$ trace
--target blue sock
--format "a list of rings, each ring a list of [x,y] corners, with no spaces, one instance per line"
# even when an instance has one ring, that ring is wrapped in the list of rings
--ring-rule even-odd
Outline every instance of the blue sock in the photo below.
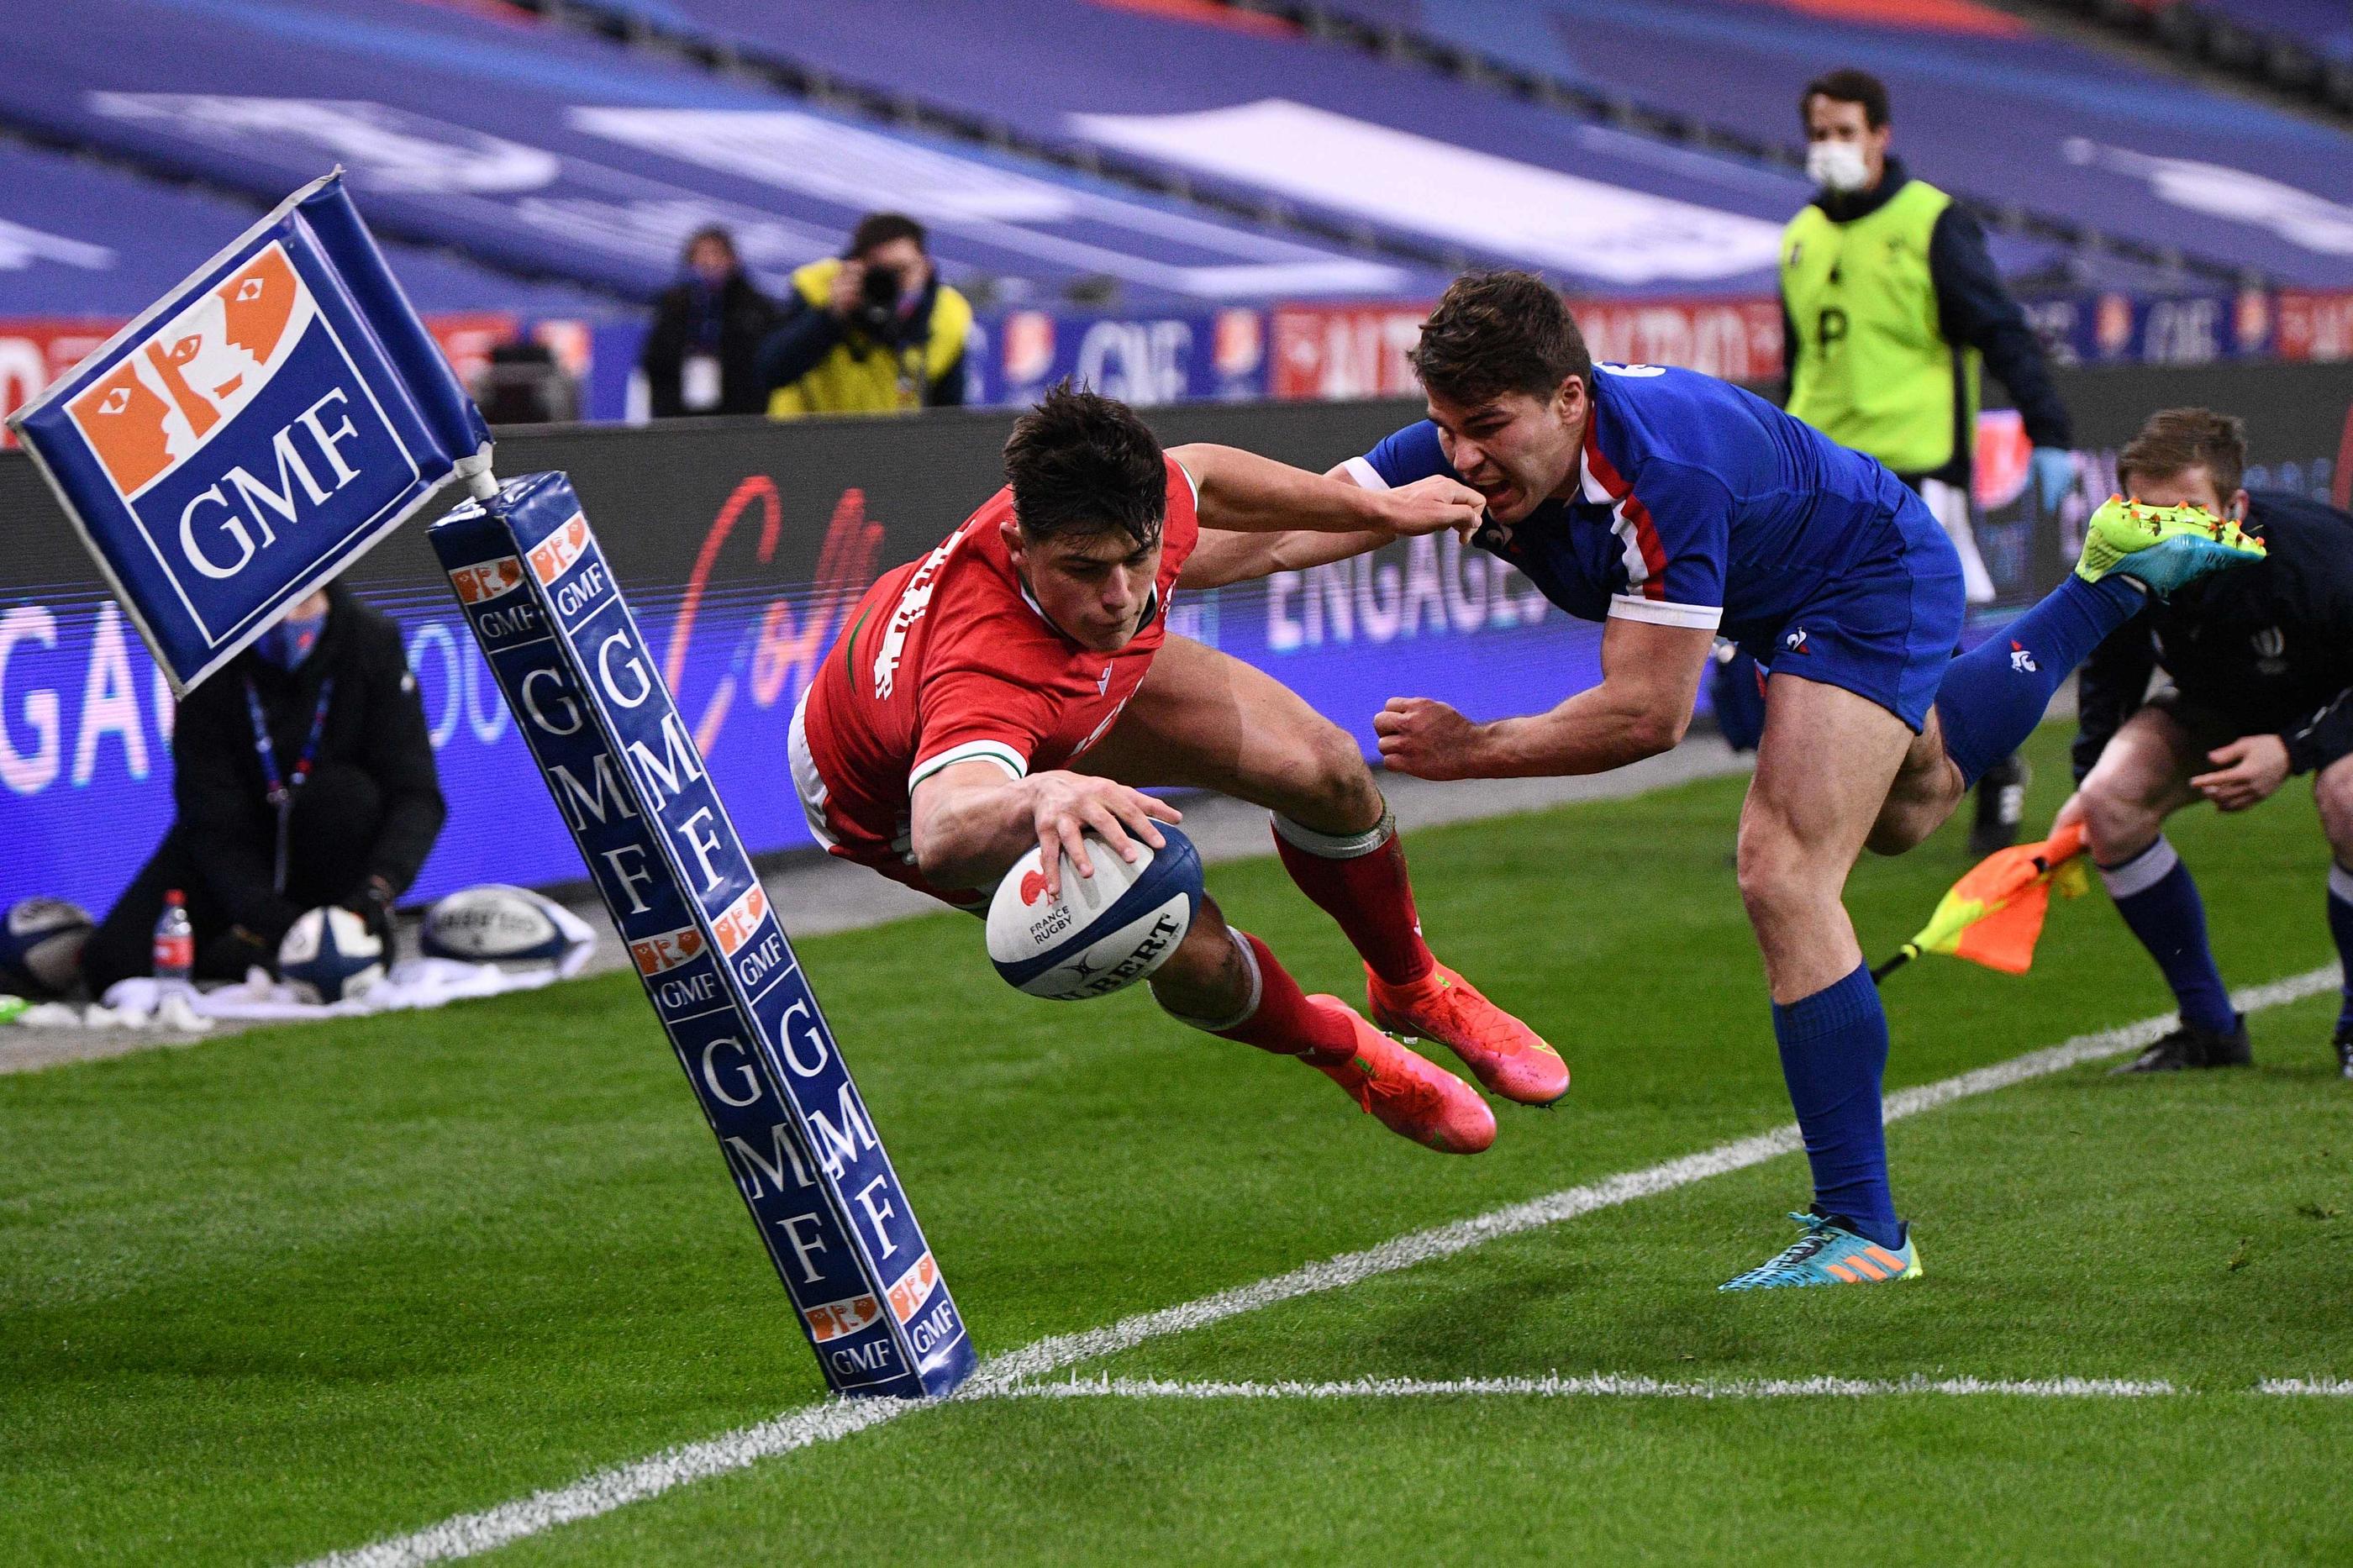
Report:
[[[1785,1077],[1811,1166],[1817,1205],[1851,1222],[1858,1233],[1887,1248],[1902,1247],[1905,1230],[1894,1209],[1888,1180],[1881,1110],[1882,1083],[1890,1044],[1886,1018],[1867,965],[1861,965],[1834,984],[1788,1005],[1773,1005],[1773,1022]]]
[[[2343,998],[2337,1027],[2340,1032],[2353,1029],[2353,868],[2333,862],[2328,885],[2328,922],[2344,973]]]
[[[2235,1027],[2236,1016],[2210,949],[2202,901],[2189,872],[2162,835],[2147,849],[2115,867],[2100,867],[2100,874],[2120,915],[2156,961],[2176,997],[2182,1022],[2226,1035]]]
[[[2092,584],[2071,573],[2060,586],[1985,643],[1950,662],[1935,698],[1947,753],[1958,766],[1970,787],[1989,768],[2015,752],[2039,724],[2056,689],[2097,646],[2147,602],[2139,586],[2115,575]]]

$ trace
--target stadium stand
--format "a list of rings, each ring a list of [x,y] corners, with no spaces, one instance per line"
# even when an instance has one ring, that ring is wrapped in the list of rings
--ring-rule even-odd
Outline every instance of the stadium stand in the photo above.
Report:
[[[261,214],[257,205],[197,189],[174,186],[51,150],[0,142],[0,318],[127,319],[138,313]],[[425,313],[499,310],[544,317],[597,316],[617,309],[614,298],[565,284],[495,272],[447,251],[386,243],[385,253],[413,303]]]
[[[2318,287],[2353,282],[2353,141],[2343,131],[2166,75],[2041,30],[2021,16],[1966,0],[1546,0],[1506,7],[1464,0],[1344,0],[1301,13],[1358,20],[1377,38],[1408,33],[1435,40],[1470,69],[1494,59],[1525,75],[1665,111],[1747,142],[1795,150],[1800,139],[1794,100],[1804,81],[1834,64],[1858,65],[1885,79],[1894,100],[1901,148],[1915,173],[1995,208],[2047,217],[2049,230],[2130,244],[2153,254]]]
[[[1142,176],[1250,203],[1276,203],[1404,245],[1439,245],[1456,258],[1540,266],[1575,291],[1626,295],[1769,292],[1779,226],[1811,194],[1795,170],[1627,131],[1567,102],[1516,101],[1407,65],[1332,50],[1282,20],[1205,4],[1101,5],[1081,0],[1007,0],[983,8],[954,0],[911,0],[781,10],[760,0],[534,0],[544,7],[701,52],[934,110],[977,132],[1082,154]],[[2019,252],[2006,266],[2042,259]]]
[[[2149,40],[2189,63],[2227,72],[2245,81],[2291,98],[2318,104],[2342,114],[2353,114],[2353,11],[2333,0],[2053,0],[2055,8],[2087,18],[2126,37]]]
[[[232,7],[190,0],[79,0],[22,19],[0,85],[0,124],[271,200],[340,161],[386,234],[457,247],[493,264],[647,298],[672,279],[684,235],[708,222],[733,227],[756,278],[774,289],[794,265],[832,252],[858,213],[881,205],[913,211],[933,226],[936,250],[958,284],[1008,301],[1085,295],[1134,307],[1282,298],[1428,295],[1440,280],[1436,268],[1313,244],[1031,160],[855,121],[815,104],[552,27],[506,6],[415,5],[397,0],[248,0]]]

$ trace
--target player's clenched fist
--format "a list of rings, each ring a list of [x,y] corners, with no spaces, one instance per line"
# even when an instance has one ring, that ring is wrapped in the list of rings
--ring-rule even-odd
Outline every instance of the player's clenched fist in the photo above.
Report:
[[[1388,528],[1399,537],[1418,536],[1451,529],[1466,538],[1481,525],[1485,500],[1478,491],[1445,476],[1430,476],[1381,493]]]
[[[1108,779],[1051,769],[1030,776],[1026,780],[1050,897],[1060,897],[1060,855],[1068,853],[1081,877],[1092,877],[1093,866],[1083,838],[1090,828],[1131,864],[1138,858],[1135,838],[1158,850],[1166,842],[1154,822],[1180,823],[1183,814],[1164,801]]]
[[[1449,705],[1426,698],[1392,698],[1373,719],[1378,747],[1387,768],[1430,780],[1451,780],[1472,776],[1472,752],[1480,728]]]

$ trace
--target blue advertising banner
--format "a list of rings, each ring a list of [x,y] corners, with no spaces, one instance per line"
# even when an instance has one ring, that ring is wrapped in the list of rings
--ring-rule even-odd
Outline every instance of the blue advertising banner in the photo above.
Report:
[[[266,629],[286,607],[337,575],[459,473],[486,467],[489,431],[391,276],[343,188],[339,172],[300,190],[9,420],[177,691],[195,686]]]
[[[1065,376],[1136,406],[1203,400],[1231,401],[1263,398],[1269,394],[1268,318],[1260,309],[1240,307],[1177,315],[1085,315],[1030,309],[982,316],[966,353],[970,379],[967,402],[1001,405],[1027,405]]]
[[[537,474],[506,483],[491,504],[469,503],[430,530],[431,541],[533,755],[628,949],[831,1387],[844,1394],[919,1397],[950,1393],[976,1364],[970,1338],[831,1033],[682,719],[564,474]]]

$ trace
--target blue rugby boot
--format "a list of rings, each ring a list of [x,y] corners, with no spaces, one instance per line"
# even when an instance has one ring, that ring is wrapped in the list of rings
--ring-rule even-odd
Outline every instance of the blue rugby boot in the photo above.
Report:
[[[2263,558],[2266,550],[2262,541],[2245,532],[2234,520],[2216,517],[2195,506],[2158,507],[2112,495],[2086,521],[2084,543],[2074,574],[2094,584],[2112,574],[2134,579],[2162,599],[2192,580],[2231,565]]]
[[[1908,1226],[1901,1247],[1891,1250],[1846,1228],[1838,1216],[1813,1213],[1794,1213],[1789,1215],[1804,1231],[1800,1237],[1774,1258],[1724,1283],[1718,1289],[1726,1291],[1870,1283],[1920,1278],[1923,1272]]]

